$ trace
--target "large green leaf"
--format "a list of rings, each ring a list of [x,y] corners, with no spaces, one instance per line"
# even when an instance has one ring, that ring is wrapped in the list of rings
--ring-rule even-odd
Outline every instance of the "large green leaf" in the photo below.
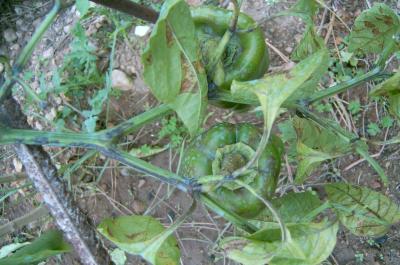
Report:
[[[349,184],[339,183],[325,185],[325,189],[328,195],[328,200],[337,213],[340,221],[346,227],[354,234],[362,236],[379,236],[385,234],[392,225],[400,221],[400,212],[399,205],[397,205],[387,197],[379,193],[366,188],[357,187]]]
[[[36,264],[50,257],[58,255],[67,252],[71,251],[70,245],[63,240],[63,237],[61,232],[54,230],[50,230],[42,235],[38,238],[28,245],[18,249],[18,250],[9,256],[2,259],[0,259],[0,265],[23,264]]]
[[[321,223],[298,224],[286,225],[290,232],[291,236],[286,243],[282,243],[278,234],[280,230],[276,225],[258,232],[248,238],[240,237],[233,237],[225,239],[222,243],[222,246],[225,250],[228,257],[245,265],[263,265],[268,263],[270,265],[315,265],[319,264],[329,257],[336,243],[336,236],[338,229],[338,223],[330,224],[323,222]]]
[[[176,227],[166,230],[160,222],[151,216],[134,216],[123,216],[112,219],[104,219],[98,227],[99,232],[123,250],[129,253],[141,256],[153,265],[171,265],[180,264],[180,251],[177,245],[176,239],[171,235]]]
[[[372,96],[385,96],[388,98],[389,104],[390,112],[400,120],[400,71],[397,71],[395,75],[388,79],[384,82],[378,85],[370,94]]]
[[[204,119],[207,102],[207,83],[206,74],[200,59],[200,53],[195,32],[195,28],[188,5],[182,0],[167,0],[162,7],[160,15],[151,36],[148,44],[142,56],[142,60],[144,67],[144,78],[150,89],[156,98],[160,101],[168,104],[171,108],[175,110],[192,135],[196,134]]]
[[[285,223],[299,223],[312,221],[315,216],[322,211],[322,203],[316,194],[310,191],[305,192],[296,193],[292,192],[288,193],[281,197],[271,200],[271,202],[277,211],[279,212],[280,216]],[[267,209],[265,209],[258,214],[255,219],[262,221],[273,221],[270,211]],[[263,226],[263,222],[259,222],[258,228]]]
[[[363,12],[357,18],[349,38],[349,51],[352,52],[360,50],[364,53],[380,53],[387,49],[395,50],[396,44],[395,35],[400,33],[400,21],[398,15],[389,7],[382,3],[376,3],[373,7]]]
[[[268,129],[271,130],[273,123],[279,112],[279,110],[284,102],[293,102],[301,98],[297,97],[293,98],[293,95],[302,95],[301,91],[295,91],[306,82],[313,78],[314,73],[318,72],[321,65],[325,64],[326,56],[325,57],[326,50],[321,50],[299,63],[289,72],[284,74],[268,75],[261,79],[243,82],[233,81],[231,88],[232,93],[236,96],[247,99],[254,99],[254,93],[259,100],[264,116],[264,122]]]

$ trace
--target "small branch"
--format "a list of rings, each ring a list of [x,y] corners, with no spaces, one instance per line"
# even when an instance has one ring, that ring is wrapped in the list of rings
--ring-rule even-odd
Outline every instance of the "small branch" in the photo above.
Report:
[[[49,215],[49,210],[43,205],[36,208],[27,214],[14,220],[7,223],[1,226],[0,227],[0,237],[5,235],[6,234],[11,233],[18,229],[23,228],[23,227],[44,217]]]
[[[156,11],[152,9],[138,4],[132,1],[128,0],[89,0],[97,4],[105,6],[136,17],[152,23],[155,23],[157,20],[159,15]]]

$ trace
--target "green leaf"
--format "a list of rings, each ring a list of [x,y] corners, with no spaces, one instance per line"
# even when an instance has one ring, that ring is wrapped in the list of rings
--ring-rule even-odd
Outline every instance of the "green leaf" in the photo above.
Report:
[[[142,56],[142,60],[144,67],[144,78],[150,89],[156,98],[160,101],[168,104],[171,108],[175,110],[180,118],[188,129],[191,135],[195,134],[201,126],[205,115],[205,111],[207,103],[207,81],[205,71],[201,63],[199,47],[195,33],[195,28],[188,5],[182,0],[167,0],[164,4],[157,22],[151,36],[148,44]]]
[[[299,223],[311,221],[317,215],[321,212],[323,204],[315,193],[310,191],[297,193],[291,192],[286,194],[282,197],[273,199],[271,202],[277,211],[279,212],[280,216],[285,223]],[[268,209],[264,209],[255,219],[259,220],[268,221],[273,221],[270,211]]]
[[[288,15],[297,16],[303,19],[305,23],[309,26],[313,25],[313,18],[318,10],[318,4],[316,0],[298,0],[296,4],[288,10],[278,13],[281,15]]]
[[[160,222],[154,218],[149,216],[123,216],[112,219],[104,219],[98,227],[99,232],[123,250],[129,253],[141,256],[153,265],[162,265],[166,264],[170,265],[179,264],[180,254],[176,239],[171,235],[176,227],[166,230]]]
[[[308,26],[305,32],[303,37],[291,55],[291,59],[294,61],[300,61],[304,59],[310,55],[316,52],[321,49],[326,49],[324,41],[320,36],[319,37],[315,31],[315,30],[314,26]]]
[[[323,223],[297,224],[287,225],[291,235],[292,235],[287,242],[283,244],[277,234],[280,229],[276,226],[263,231],[263,235],[266,240],[272,238],[277,239],[273,242],[263,241],[257,236],[257,240],[249,238],[237,237],[228,238],[223,241],[222,245],[228,257],[245,265],[263,265],[267,263],[270,265],[315,265],[319,264],[329,257],[336,243],[336,236],[338,229],[338,223],[328,224],[324,222]]]
[[[293,98],[292,97],[300,86],[307,81],[313,78],[313,74],[318,71],[326,58],[324,55],[325,51],[319,51],[299,63],[289,72],[284,74],[268,75],[261,79],[243,82],[233,81],[231,88],[232,93],[236,96],[243,98],[249,98],[254,99],[253,93],[256,95],[261,105],[261,108],[263,112],[265,124],[269,131],[271,130],[273,123],[279,112],[279,110],[284,102],[290,100],[294,101],[298,99],[297,97]],[[302,91],[297,91],[299,96]]]
[[[357,18],[349,38],[349,52],[359,51],[366,53],[381,53],[386,49],[390,49],[394,51],[396,43],[394,36],[400,32],[400,22],[399,18],[391,8],[382,3],[376,3],[373,7],[363,12]]]
[[[0,250],[0,259],[1,259],[7,256],[18,249],[22,247],[31,244],[28,242],[24,242],[26,243],[12,243],[8,245],[2,246]]]
[[[325,189],[328,195],[328,199],[338,216],[343,225],[356,235],[363,236],[380,236],[384,234],[389,230],[390,226],[400,221],[400,210],[398,205],[397,205],[387,197],[379,193],[366,188],[357,187],[349,184],[339,183],[325,185]]]
[[[0,259],[0,265],[21,264],[36,264],[50,257],[71,251],[70,245],[63,240],[63,237],[61,232],[54,230],[50,230],[45,233],[28,245],[18,249],[18,250],[9,256],[4,258]]]
[[[385,96],[388,98],[389,106],[389,110],[391,114],[395,116],[399,121],[400,119],[400,71],[397,71],[393,76],[377,86],[370,94],[372,96]]]
[[[129,154],[130,154],[139,158],[143,158],[155,155],[156,154],[158,154],[168,149],[169,147],[169,145],[168,144],[162,147],[153,146],[155,147],[153,147],[146,144],[138,148],[134,148],[130,149]]]
[[[300,142],[298,142],[297,147],[297,153],[299,162],[297,168],[295,182],[297,184],[301,184],[305,181],[306,177],[310,175],[323,161],[327,160],[332,159],[338,156],[313,149],[307,146]]]
[[[76,0],[76,7],[79,12],[80,12],[80,16],[82,17],[86,14],[89,9],[90,5],[89,0]]]

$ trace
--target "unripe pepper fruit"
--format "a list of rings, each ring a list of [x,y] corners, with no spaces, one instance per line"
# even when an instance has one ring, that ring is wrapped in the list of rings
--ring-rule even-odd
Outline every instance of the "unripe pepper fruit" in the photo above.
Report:
[[[212,127],[207,131],[197,137],[185,151],[183,161],[183,174],[187,177],[195,179],[205,176],[220,174],[226,175],[245,165],[252,155],[250,148],[254,151],[257,149],[261,136],[259,130],[253,125],[246,123],[237,124],[221,123]],[[265,198],[271,198],[276,189],[281,165],[281,158],[283,151],[283,143],[277,136],[272,135],[267,146],[256,163],[251,175],[247,175],[238,178],[242,181],[246,182],[261,196]],[[234,212],[239,215],[247,218],[256,216],[265,206],[262,202],[243,187],[234,187],[225,185],[211,189],[208,193],[214,200],[219,202],[226,208]]]
[[[228,44],[225,54],[216,70],[217,72],[221,72],[221,64],[222,64],[224,76],[215,78],[214,73],[209,74],[209,81],[212,87],[214,79],[223,80],[216,83],[217,88],[229,90],[233,80],[242,81],[257,79],[263,76],[267,70],[269,65],[269,54],[265,42],[265,38],[262,31],[251,17],[241,12],[238,19],[236,31]],[[228,29],[232,16],[232,11],[216,7],[208,6],[201,6],[191,9],[191,13],[195,24],[197,34],[201,47],[208,49],[207,44],[207,37],[210,43],[220,39]],[[202,49],[203,57],[207,62],[207,56],[211,53]]]

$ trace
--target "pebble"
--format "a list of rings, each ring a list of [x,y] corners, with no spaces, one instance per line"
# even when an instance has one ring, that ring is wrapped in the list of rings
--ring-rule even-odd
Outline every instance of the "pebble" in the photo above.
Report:
[[[0,65],[0,75],[4,70],[4,66],[1,62]]]
[[[129,177],[131,174],[131,170],[129,168],[125,167],[120,170],[121,175],[125,177]]]
[[[54,54],[54,48],[50,47],[50,48],[44,51],[42,55],[44,59],[48,59],[52,57]]]
[[[23,165],[22,165],[21,161],[16,158],[14,158],[13,161],[13,165],[15,169],[16,172],[18,173],[22,172]]]
[[[35,19],[32,23],[32,25],[36,28],[40,25],[41,21],[41,18],[39,18]]]
[[[148,26],[136,26],[135,29],[135,35],[139,36],[140,37],[141,37],[145,36],[150,29],[150,27]]]
[[[7,43],[8,42],[14,42],[17,38],[17,36],[14,30],[10,28],[9,28],[5,30],[4,29],[3,36]]]
[[[126,91],[133,90],[134,88],[132,80],[127,76],[127,74],[120,70],[115,69],[115,70],[112,71],[111,79],[112,77],[112,86],[113,88],[117,88],[121,90]]]
[[[66,25],[68,26],[64,26],[63,29],[64,33],[69,33],[71,29],[71,25]]]
[[[146,183],[147,182],[143,179],[140,179],[138,183],[138,187],[139,189],[143,187]]]

